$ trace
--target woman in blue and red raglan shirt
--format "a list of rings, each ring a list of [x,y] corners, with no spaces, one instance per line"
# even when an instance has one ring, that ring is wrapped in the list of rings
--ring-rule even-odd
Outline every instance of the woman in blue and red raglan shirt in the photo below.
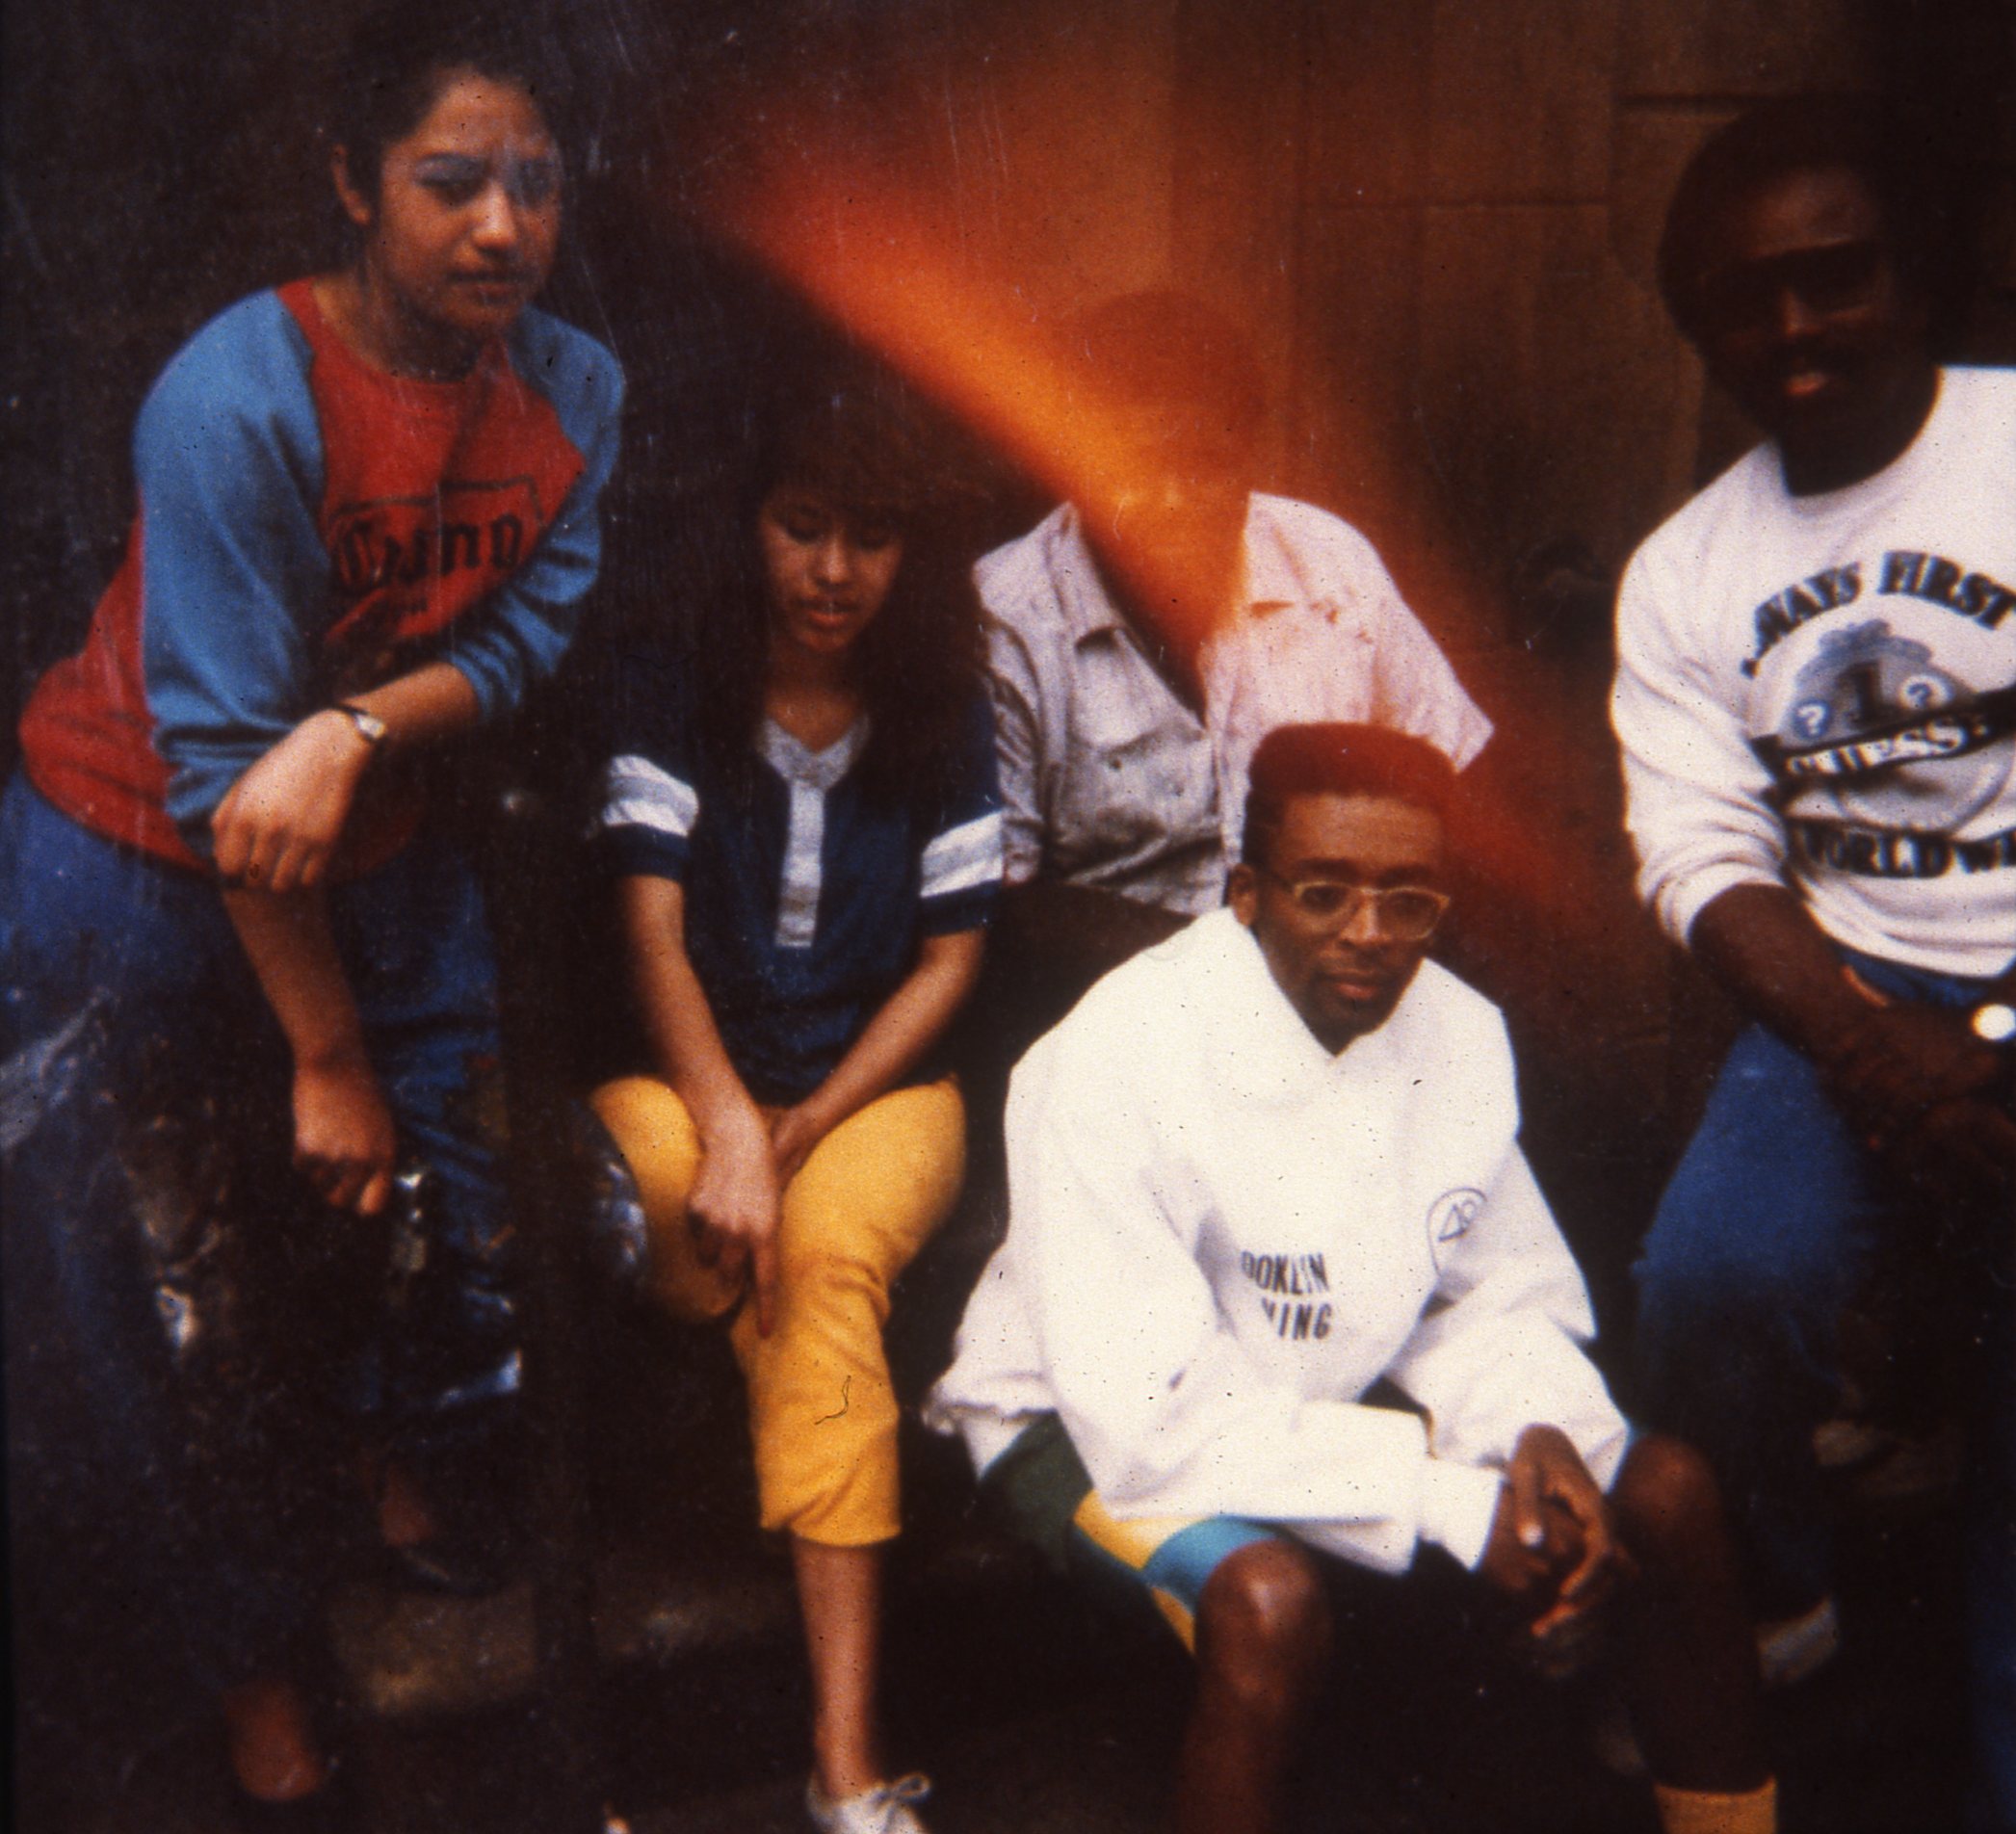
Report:
[[[446,820],[430,814],[415,762],[451,737],[509,712],[564,652],[600,559],[597,502],[615,458],[621,375],[602,345],[529,306],[553,264],[563,187],[552,62],[534,38],[461,7],[403,0],[354,35],[331,137],[335,193],[355,237],[347,266],[240,301],[198,332],[170,362],[141,409],[134,445],[139,505],[127,551],[79,653],[44,677],[21,723],[25,767],[0,805],[0,1149],[5,1149],[9,1456],[23,1662],[74,1647],[113,1614],[155,1629],[159,1655],[221,1692],[238,1784],[253,1799],[315,1798],[329,1773],[289,1673],[331,1509],[307,1478],[356,1464],[327,1450],[282,1359],[341,1364],[342,1407],[405,1478],[380,1488],[379,1533],[427,1565],[426,1471],[444,1448],[492,1436],[518,1384],[517,1330],[495,1134],[495,970],[478,889]],[[383,1212],[406,1166],[425,1166],[424,1229],[331,1357],[313,1349],[334,1304],[324,1250]],[[324,1207],[288,1203],[288,1163]]]

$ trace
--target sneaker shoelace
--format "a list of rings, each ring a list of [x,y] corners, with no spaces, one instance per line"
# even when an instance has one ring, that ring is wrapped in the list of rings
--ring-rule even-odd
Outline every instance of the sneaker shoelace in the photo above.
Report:
[[[922,1773],[913,1772],[851,1798],[827,1798],[814,1787],[814,1801],[828,1813],[845,1808],[856,1810],[860,1817],[859,1825],[877,1834],[884,1834],[896,1824],[896,1819],[910,1803],[922,1801],[930,1794],[930,1780]]]
[[[894,1824],[897,1814],[910,1803],[921,1801],[929,1795],[931,1787],[928,1778],[921,1773],[909,1773],[871,1793],[871,1806],[880,1817],[880,1826],[886,1829]]]

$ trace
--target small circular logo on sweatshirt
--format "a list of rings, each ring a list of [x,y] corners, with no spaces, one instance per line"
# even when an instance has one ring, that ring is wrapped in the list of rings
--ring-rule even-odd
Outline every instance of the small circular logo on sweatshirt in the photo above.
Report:
[[[1454,1244],[1468,1232],[1486,1202],[1484,1193],[1476,1188],[1458,1187],[1444,1192],[1429,1206],[1427,1218],[1427,1234],[1432,1259],[1439,1273]]]

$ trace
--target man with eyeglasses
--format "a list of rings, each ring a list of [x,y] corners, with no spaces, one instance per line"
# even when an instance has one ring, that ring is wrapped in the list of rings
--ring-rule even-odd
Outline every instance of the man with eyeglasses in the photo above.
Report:
[[[1398,1575],[1425,1557],[1471,1570],[1516,1638],[1541,1661],[1568,1662],[1600,1619],[1613,1627],[1670,1829],[1769,1829],[1774,1797],[1754,1736],[1755,1663],[1713,1480],[1699,1457],[1670,1439],[1633,1438],[1582,1347],[1594,1328],[1584,1286],[1520,1152],[1512,1058],[1497,1009],[1424,955],[1443,913],[1453,767],[1427,742],[1370,725],[1283,726],[1258,745],[1229,905],[1110,974],[1016,1068],[1008,1108],[1010,1229],[978,1285],[928,1417],[964,1436],[988,1498],[1060,1566],[1150,1602],[1195,1655],[1198,1680],[1181,1759],[1176,1827],[1226,1834],[1279,1825],[1289,1764],[1318,1694],[1331,1645],[1330,1561]]]
[[[1837,1318],[1877,1265],[1897,1283],[1945,1288],[1947,1349],[1972,1344],[1971,1600],[1977,1733],[1990,1825],[2016,1828],[2016,1410],[2008,1272],[2016,1186],[2016,374],[1938,365],[1931,343],[1939,269],[1933,196],[1898,163],[1903,135],[1893,108],[1872,98],[1804,99],[1753,112],[1708,142],[1679,183],[1659,254],[1662,293],[1709,372],[1768,436],[1644,542],[1621,587],[1614,703],[1643,894],[1667,931],[1723,982],[1752,1024],[1734,1045],[1641,1251],[1638,1349],[1651,1420],[1706,1450],[1740,1513],[1754,1606],[1790,1676],[1826,1657],[1836,1638],[1826,1507],[1812,1434],[1837,1402]]]

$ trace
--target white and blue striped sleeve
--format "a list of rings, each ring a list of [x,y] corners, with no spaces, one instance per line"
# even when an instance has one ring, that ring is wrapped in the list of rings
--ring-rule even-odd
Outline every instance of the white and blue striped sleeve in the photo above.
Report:
[[[634,657],[616,705],[612,706],[613,752],[602,770],[589,837],[607,871],[617,877],[641,876],[683,880],[700,801],[688,736],[688,701],[678,666],[668,657]]]
[[[922,849],[919,878],[920,930],[925,935],[948,934],[987,925],[1001,888],[1004,866],[1004,834],[990,703],[983,694],[973,700],[942,806],[943,822]]]
[[[603,769],[600,804],[591,830],[612,871],[620,876],[645,876],[680,879],[684,877],[691,834],[698,813],[698,797],[691,783],[641,753],[633,752],[614,756]]]

